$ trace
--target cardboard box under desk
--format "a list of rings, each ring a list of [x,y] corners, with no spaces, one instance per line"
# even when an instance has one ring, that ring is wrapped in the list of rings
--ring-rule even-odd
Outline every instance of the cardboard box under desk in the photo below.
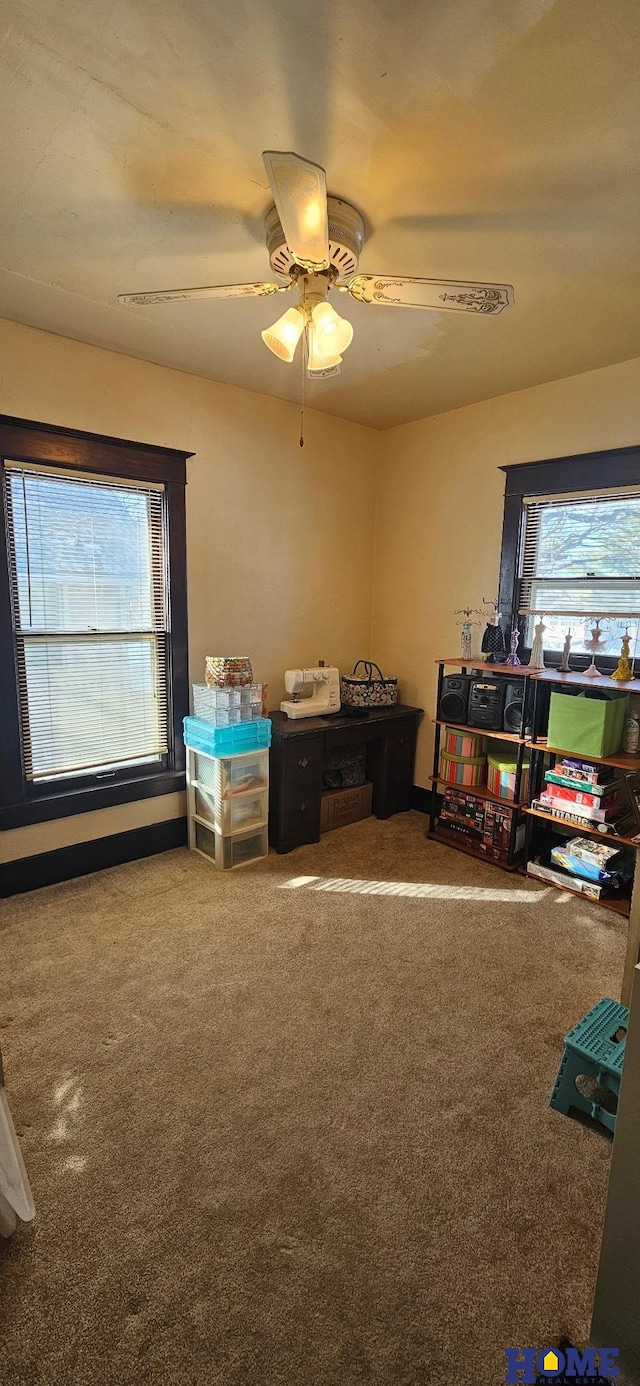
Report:
[[[371,815],[373,784],[368,782],[361,786],[323,793],[321,805],[320,833],[332,830],[363,819]]]

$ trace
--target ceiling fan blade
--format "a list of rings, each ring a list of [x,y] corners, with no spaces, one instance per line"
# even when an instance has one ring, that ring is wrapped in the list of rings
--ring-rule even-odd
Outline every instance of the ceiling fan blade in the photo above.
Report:
[[[324,169],[291,152],[264,151],[263,159],[287,245],[296,263],[308,270],[319,271],[329,266],[328,224],[326,178]]]
[[[357,301],[368,303],[385,304],[441,311],[446,310],[495,315],[515,302],[513,286],[481,283],[410,278],[396,278],[374,275],[357,275],[349,282],[348,290]]]
[[[289,290],[292,284],[280,285],[273,282],[258,282],[242,284],[209,286],[169,290],[162,290],[118,295],[118,302],[128,304],[132,303],[142,305],[174,300],[215,299],[225,299],[241,297],[259,297]]]

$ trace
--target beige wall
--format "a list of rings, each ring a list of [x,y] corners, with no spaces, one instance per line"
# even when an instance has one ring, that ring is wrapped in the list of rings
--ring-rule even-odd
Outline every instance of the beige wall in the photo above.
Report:
[[[437,657],[457,655],[460,635],[453,612],[456,607],[482,605],[482,598],[497,595],[505,477],[499,466],[640,443],[640,359],[502,397],[388,430],[383,436],[383,449],[378,469],[375,576],[371,656],[399,677],[402,700],[423,706],[427,712],[420,732],[416,783],[428,787],[431,762]],[[481,631],[476,629],[474,651],[479,649]]]
[[[4,413],[194,451],[188,470],[187,505],[189,608],[192,678],[200,677],[205,653],[229,650],[252,655],[256,676],[271,682],[271,707],[279,704],[285,667],[326,659],[344,669],[368,652],[399,679],[402,698],[428,711],[420,735],[416,783],[428,786],[437,658],[459,649],[454,607],[479,604],[497,590],[504,482],[499,466],[640,442],[640,361],[632,361],[380,432],[308,410],[305,449],[299,448],[298,408],[286,403],[0,320],[0,407]],[[173,796],[0,835],[0,859],[8,860],[183,814],[184,796]]]
[[[251,654],[256,677],[270,681],[272,707],[283,697],[282,676],[286,667],[325,660],[344,668],[369,652],[374,524],[374,464],[381,436],[369,428],[308,410],[303,450],[299,446],[299,410],[292,404],[178,372],[5,321],[0,321],[0,410],[8,414],[195,452],[188,465],[187,520],[190,649],[192,678],[201,678],[205,653],[230,652]],[[0,836],[5,861],[86,839],[87,814],[55,825],[36,826]],[[184,813],[183,797],[177,795],[90,815],[94,837]]]

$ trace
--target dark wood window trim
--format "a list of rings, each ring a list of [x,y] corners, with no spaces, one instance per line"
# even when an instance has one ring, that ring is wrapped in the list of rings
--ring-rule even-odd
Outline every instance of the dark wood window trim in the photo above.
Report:
[[[583,491],[587,492],[608,487],[637,486],[640,482],[640,445],[534,462],[504,466],[500,468],[506,475],[500,575],[499,608],[503,614],[503,628],[506,620],[508,648],[508,630],[517,622],[522,633],[525,622],[518,615],[518,568],[523,529],[523,496]],[[580,670],[588,666],[589,655],[571,654],[571,667]],[[617,662],[617,655],[600,658],[598,662],[604,672],[612,670]],[[544,656],[550,668],[559,664],[561,655],[549,652]],[[520,645],[519,655],[523,663],[529,658],[530,650]]]
[[[0,459],[74,468],[84,472],[165,484],[168,537],[170,623],[169,652],[169,673],[172,733],[169,753],[160,767],[145,774],[140,767],[120,773],[106,784],[97,777],[70,780],[56,786],[27,786],[23,774],[6,530],[3,522],[0,549],[0,831],[178,791],[185,785],[185,755],[182,737],[182,720],[188,709],[188,680],[185,499],[186,461],[191,453],[0,415]]]

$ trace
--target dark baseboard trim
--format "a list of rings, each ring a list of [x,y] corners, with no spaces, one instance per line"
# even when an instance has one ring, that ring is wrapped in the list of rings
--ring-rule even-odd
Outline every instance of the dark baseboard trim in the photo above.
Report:
[[[187,841],[187,819],[181,817],[36,855],[0,865],[0,897],[4,898],[77,877],[185,845]]]
[[[431,810],[432,791],[421,786],[413,785],[411,796],[411,807],[425,814],[429,814]]]

